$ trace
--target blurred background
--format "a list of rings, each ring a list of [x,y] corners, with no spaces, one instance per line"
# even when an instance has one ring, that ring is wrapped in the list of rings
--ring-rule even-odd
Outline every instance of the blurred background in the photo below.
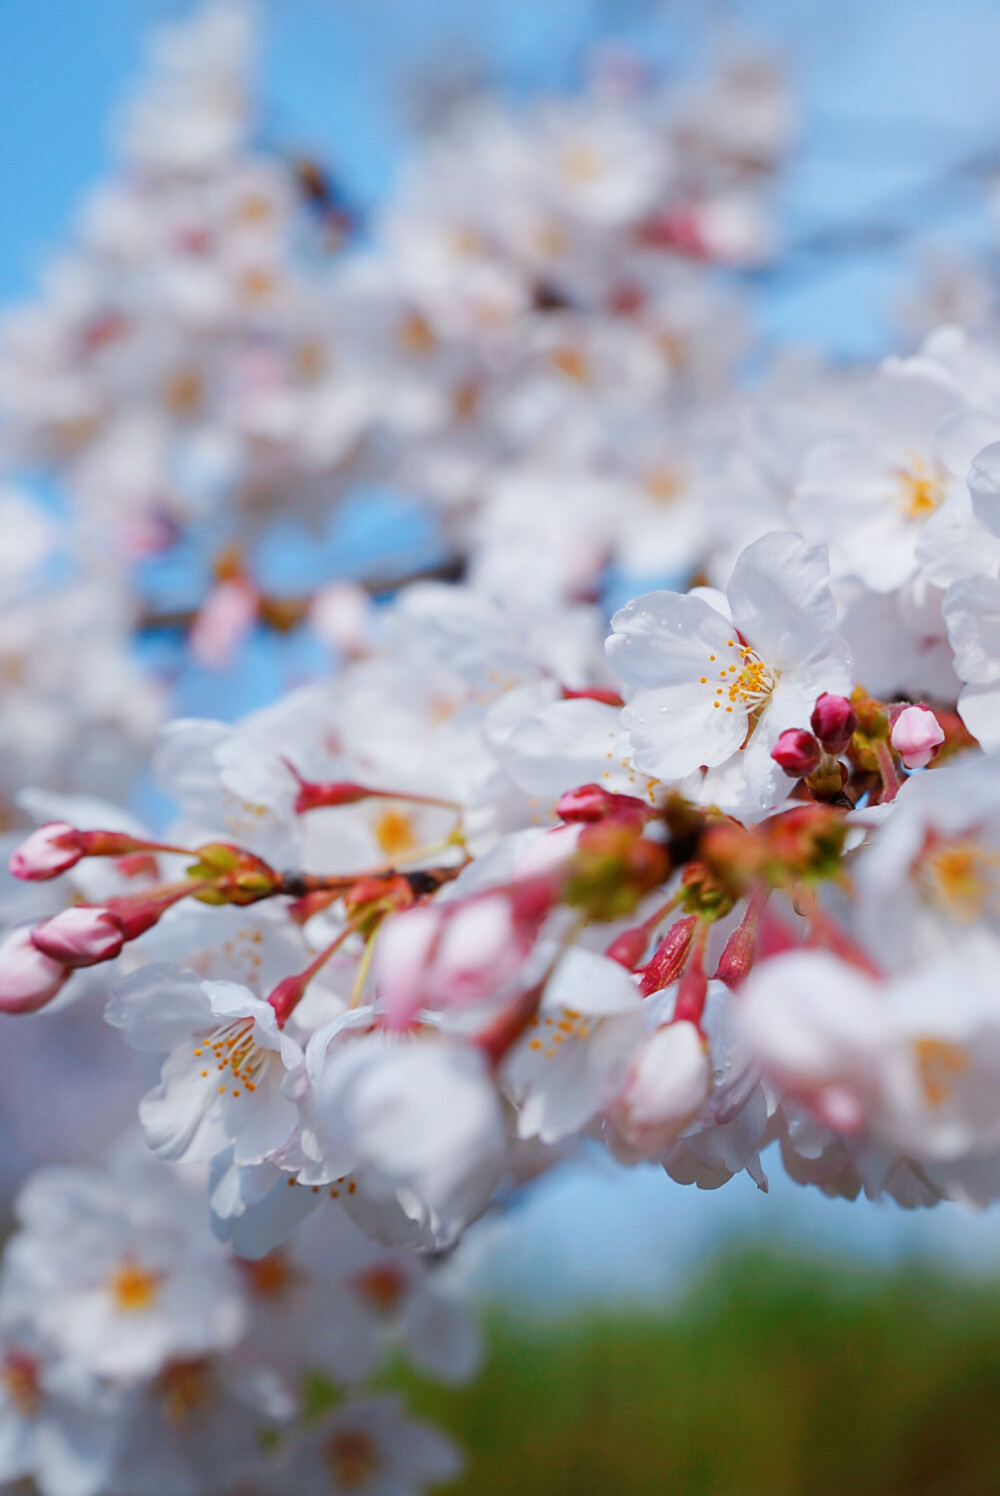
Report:
[[[462,1394],[416,1387],[414,1400],[459,1434],[471,1452],[470,1492],[749,1493],[819,1492],[970,1493],[1000,1490],[1000,1433],[991,1414],[1000,1385],[1000,1218],[952,1207],[926,1212],[826,1199],[775,1172],[765,1195],[744,1175],[717,1193],[680,1188],[655,1169],[617,1170],[606,1160],[576,1164],[530,1191],[470,1241],[464,1267],[492,1318],[492,1354],[483,1380]],[[407,143],[454,95],[483,84],[513,98],[574,89],[599,49],[627,48],[665,76],[683,75],[714,50],[749,46],[775,57],[786,71],[797,120],[793,150],[775,185],[779,248],[768,263],[733,273],[752,300],[758,354],[795,345],[850,364],[916,345],[923,330],[950,313],[973,324],[993,306],[1000,198],[1000,6],[993,0],[732,0],[504,0],[261,0],[260,128],[268,146],[324,162],[361,218],[389,192]],[[83,193],[109,166],[109,126],[137,74],[149,29],[190,9],[171,0],[0,0],[0,305],[31,296],[48,251],[65,237]],[[273,698],[284,683],[316,667],[308,639],[257,641],[225,678],[169,660],[175,709],[231,717]],[[434,541],[389,507],[351,520],[332,542],[341,567],[367,563],[394,548],[421,555]],[[43,1157],[74,1120],[57,1098],[37,1127]],[[275,575],[296,571],[302,544],[287,536],[275,543]],[[176,566],[149,584],[173,599],[188,581]],[[0,1166],[9,1184],[20,1174],[24,1156],[11,1141]]]

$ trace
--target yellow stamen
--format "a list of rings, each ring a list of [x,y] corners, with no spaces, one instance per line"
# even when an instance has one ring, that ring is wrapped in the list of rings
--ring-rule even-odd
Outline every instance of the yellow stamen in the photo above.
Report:
[[[970,1062],[967,1050],[956,1044],[936,1038],[923,1037],[914,1041],[913,1049],[924,1097],[929,1107],[936,1110],[948,1101],[957,1078],[968,1069]]]
[[[125,1260],[111,1279],[111,1292],[116,1308],[124,1313],[139,1313],[151,1307],[159,1295],[159,1277],[132,1260]]]

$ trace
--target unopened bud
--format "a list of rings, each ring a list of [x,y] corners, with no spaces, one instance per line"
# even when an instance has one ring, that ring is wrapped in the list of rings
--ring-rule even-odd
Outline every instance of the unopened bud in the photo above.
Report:
[[[905,707],[896,718],[891,731],[891,746],[900,754],[907,769],[923,768],[933,759],[940,744],[944,742],[945,734],[934,713],[927,707],[920,705]]]
[[[636,1052],[624,1088],[609,1117],[629,1144],[639,1152],[651,1155],[668,1148],[698,1112],[708,1096],[711,1082],[711,1066],[704,1039],[694,1024],[680,1020],[661,1028],[642,1042]]]
[[[41,881],[53,878],[70,869],[83,857],[108,857],[123,858],[141,856],[149,859],[155,873],[155,862],[151,855],[157,851],[184,852],[183,848],[147,841],[124,832],[97,829],[83,831],[61,822],[54,822],[43,826],[29,836],[11,855],[9,866],[13,875],[31,881]],[[149,871],[149,863],[140,870]]]
[[[45,956],[65,967],[72,968],[91,966],[116,957],[126,941],[119,920],[104,907],[78,906],[66,909],[36,927],[31,934],[32,943]]]
[[[581,786],[562,795],[555,807],[556,815],[565,822],[596,822],[612,816],[627,814],[638,814],[645,818],[652,814],[652,808],[637,797],[610,792],[593,783]]]
[[[818,698],[811,716],[810,723],[813,732],[827,752],[837,756],[845,750],[858,726],[858,717],[850,701],[842,696],[824,692]]]
[[[786,773],[795,778],[801,778],[813,772],[819,765],[822,755],[821,745],[813,734],[802,729],[788,728],[780,734],[770,756]]]
[[[12,930],[0,944],[0,1012],[18,1014],[36,1011],[55,998],[70,975],[69,969],[44,954],[33,942],[31,926],[23,925]]]
[[[17,878],[29,881],[42,881],[54,878],[73,867],[84,854],[78,832],[66,822],[52,822],[40,827],[25,839],[9,857],[9,870]]]
[[[822,801],[837,801],[842,796],[849,777],[848,767],[838,759],[826,755],[819,768],[806,777],[805,784],[815,799]]]

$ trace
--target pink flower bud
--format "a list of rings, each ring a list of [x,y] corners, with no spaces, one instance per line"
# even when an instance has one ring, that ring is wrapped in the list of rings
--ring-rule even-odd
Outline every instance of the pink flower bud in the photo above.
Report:
[[[630,1145],[645,1155],[657,1154],[670,1145],[698,1112],[708,1095],[710,1086],[710,1062],[704,1040],[693,1023],[681,1021],[664,1026],[642,1042],[636,1052],[623,1090],[611,1113],[611,1119]]]
[[[79,832],[65,822],[52,822],[38,828],[17,847],[9,859],[9,870],[17,878],[29,881],[42,881],[54,878],[74,866],[83,855],[84,851]]]
[[[801,729],[789,728],[780,734],[771,753],[772,759],[788,774],[797,778],[803,777],[813,772],[819,765],[822,755],[822,750],[818,741],[811,733]]]
[[[906,706],[892,725],[891,743],[909,769],[924,769],[945,740],[945,732],[929,706]]]
[[[846,749],[858,725],[858,718],[850,701],[844,697],[824,692],[818,698],[811,716],[810,724],[813,732],[828,752],[837,755]]]
[[[945,740],[945,734],[933,712],[925,706],[914,705],[906,708],[897,716],[891,731],[891,742],[893,747],[902,757],[904,765],[909,769],[923,768],[934,758],[937,748]]]
[[[556,813],[563,822],[595,822],[613,815],[640,813],[644,818],[652,814],[652,807],[636,797],[608,792],[596,784],[588,784],[562,794],[555,807]]]
[[[114,958],[121,951],[125,938],[119,919],[106,909],[92,906],[76,906],[65,910],[36,927],[31,936],[34,945],[42,954],[68,968],[89,966]]]
[[[474,1005],[497,997],[517,976],[528,948],[515,925],[510,899],[504,893],[496,892],[441,906],[416,906],[384,921],[377,950],[377,986],[380,1008],[388,1028],[406,1028],[422,1008],[441,1009]]]
[[[0,945],[0,1012],[13,1013],[25,1013],[38,1010],[57,996],[70,974],[66,966],[54,961],[40,951],[33,943],[31,925],[22,925],[10,932]]]

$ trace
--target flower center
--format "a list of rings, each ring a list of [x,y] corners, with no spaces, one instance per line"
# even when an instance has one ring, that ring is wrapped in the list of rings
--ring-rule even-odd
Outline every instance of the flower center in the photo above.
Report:
[[[529,1041],[529,1048],[547,1059],[555,1058],[560,1046],[570,1039],[588,1040],[592,1031],[589,1019],[578,1011],[564,1008],[561,1017],[550,1015],[544,1017],[536,1016],[531,1021],[530,1027],[538,1032]]]
[[[590,377],[590,368],[588,360],[583,351],[570,345],[554,348],[551,354],[551,362],[565,377],[579,384],[586,384]]]
[[[397,332],[397,342],[401,352],[418,357],[427,355],[433,351],[437,341],[433,328],[427,319],[419,311],[413,310],[406,313],[400,321]]]
[[[375,822],[374,832],[379,848],[390,858],[412,850],[418,845],[411,817],[395,807],[384,811]]]
[[[201,405],[204,397],[204,382],[199,370],[192,368],[176,370],[167,380],[163,392],[163,399],[168,409],[174,414],[180,416],[192,415]]]
[[[269,299],[276,293],[277,287],[275,276],[268,270],[262,267],[252,267],[245,270],[240,278],[239,284],[241,293],[248,301],[259,302]]]
[[[727,639],[723,655],[713,653],[708,656],[709,672],[699,678],[700,684],[709,687],[714,696],[713,707],[730,713],[738,709],[754,715],[765,704],[775,688],[777,675],[752,648],[734,637]]]
[[[260,1298],[271,1299],[281,1298],[297,1280],[300,1275],[281,1251],[275,1251],[257,1260],[238,1258],[237,1263],[252,1293]]]
[[[35,1358],[20,1350],[5,1351],[0,1367],[0,1383],[17,1412],[23,1417],[31,1417],[37,1413],[41,1402],[41,1394],[39,1384],[39,1365]]]
[[[347,1489],[358,1489],[367,1485],[378,1470],[379,1462],[377,1447],[372,1439],[361,1430],[353,1429],[337,1433],[327,1442],[327,1455],[330,1466],[338,1486]]]
[[[267,1066],[271,1052],[254,1041],[254,1020],[249,1017],[233,1020],[197,1042],[193,1050],[194,1057],[205,1060],[206,1067],[200,1071],[203,1078],[208,1078],[212,1062],[223,1081],[217,1088],[221,1096],[227,1089],[226,1071],[231,1071],[231,1081],[239,1083],[232,1088],[232,1096],[239,1097],[241,1085],[250,1094],[255,1091]]]
[[[579,141],[567,146],[562,155],[562,169],[565,176],[569,181],[583,185],[599,180],[603,171],[602,161],[596,150],[586,141]]]
[[[968,1069],[970,1061],[967,1050],[956,1044],[935,1038],[924,1037],[913,1041],[913,1051],[924,1097],[930,1109],[940,1109],[949,1099],[957,1078]]]
[[[355,1286],[375,1311],[389,1318],[397,1312],[405,1298],[408,1285],[406,1277],[399,1267],[391,1263],[384,1263],[375,1266],[357,1275],[353,1281]]]
[[[928,900],[941,911],[962,924],[971,924],[983,918],[991,907],[996,907],[998,896],[997,880],[1000,855],[984,847],[971,836],[950,842],[942,842],[933,837],[915,865],[918,885]]]
[[[911,520],[921,522],[925,520],[938,509],[945,499],[947,490],[947,474],[938,462],[931,466],[920,456],[914,458],[908,466],[894,469],[893,476],[898,482],[897,501],[905,517]]]
[[[119,1267],[111,1279],[111,1293],[116,1308],[126,1314],[143,1312],[154,1304],[159,1294],[159,1276],[145,1269],[136,1261],[127,1258]]]
[[[190,1416],[208,1402],[212,1393],[209,1365],[205,1360],[176,1361],[167,1366],[157,1379],[157,1388],[162,1398],[165,1421],[174,1426],[183,1425]]]
[[[647,475],[644,484],[646,494],[656,505],[665,507],[675,502],[682,492],[684,487],[681,475],[675,470],[664,463],[652,469]]]
[[[248,224],[259,224],[269,221],[274,215],[274,202],[262,192],[251,192],[246,194],[237,206],[236,215],[241,222]]]

